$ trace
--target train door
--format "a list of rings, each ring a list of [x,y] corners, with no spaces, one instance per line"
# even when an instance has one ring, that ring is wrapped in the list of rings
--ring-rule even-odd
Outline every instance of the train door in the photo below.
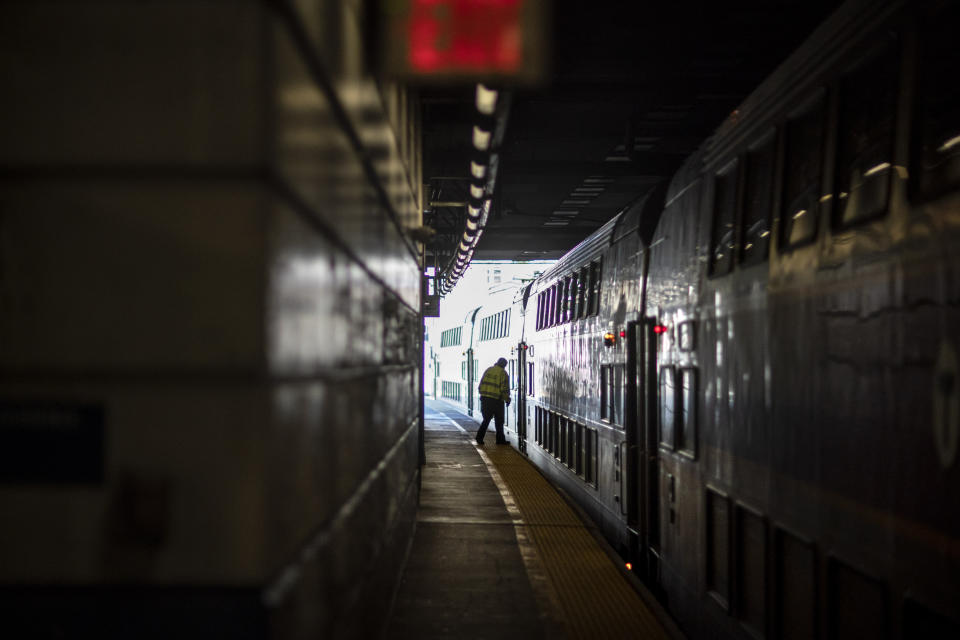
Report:
[[[527,448],[526,443],[526,370],[526,346],[523,342],[519,342],[517,349],[517,365],[516,374],[517,378],[516,397],[516,413],[517,417],[516,428],[518,442],[517,443],[518,450],[522,453],[526,453]]]
[[[474,372],[474,354],[472,348],[468,348],[466,352],[466,395],[467,412],[469,416],[473,416],[475,390],[476,382]]]
[[[637,366],[637,322],[628,322],[626,328],[626,348],[625,389],[624,423],[626,439],[617,455],[620,465],[619,473],[621,502],[621,514],[626,517],[627,528],[629,539],[628,543],[630,560],[635,561],[638,556],[641,534],[641,524],[639,516],[640,498],[638,494],[638,486],[637,477],[633,470],[638,468],[640,462],[639,455],[639,435],[642,425],[638,417],[639,400],[637,390],[641,373]]]
[[[650,317],[640,322],[629,323],[627,327],[627,404],[625,416],[627,424],[626,458],[627,464],[627,521],[630,538],[631,556],[646,580],[652,584],[659,583],[660,532],[659,527],[659,483],[657,414],[657,348],[656,321]]]

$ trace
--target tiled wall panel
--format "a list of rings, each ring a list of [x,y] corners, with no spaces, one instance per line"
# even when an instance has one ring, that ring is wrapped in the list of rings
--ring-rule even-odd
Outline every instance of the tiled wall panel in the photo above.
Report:
[[[28,610],[92,611],[81,630],[96,632],[98,621],[124,616],[134,625],[174,609],[184,620],[162,614],[167,627],[190,630],[192,608],[169,603],[203,602],[206,593],[233,603],[202,615],[266,621],[244,627],[247,637],[364,636],[376,633],[410,539],[417,498],[420,268],[405,229],[420,225],[418,124],[410,95],[401,87],[381,87],[366,74],[356,6],[334,2],[249,2],[11,3],[0,9],[0,69],[10,96],[0,108],[0,410],[22,403],[81,403],[103,410],[103,480],[82,484],[0,483],[0,586],[19,584],[17,605],[0,611],[16,629]],[[54,611],[42,623],[69,637],[79,629]],[[118,583],[143,589],[135,605],[102,587]]]

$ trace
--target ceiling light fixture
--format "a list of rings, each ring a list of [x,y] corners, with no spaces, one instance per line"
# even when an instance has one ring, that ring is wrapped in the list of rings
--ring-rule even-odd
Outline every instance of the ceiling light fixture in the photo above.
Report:
[[[498,91],[487,88],[482,84],[477,84],[476,91],[476,108],[481,114],[489,116],[493,115],[495,111],[498,97]]]
[[[482,129],[476,125],[473,128],[473,144],[476,149],[480,151],[485,151],[489,149],[492,133]]]
[[[470,171],[472,176],[478,180],[483,178],[486,172],[486,166],[479,164],[475,161],[471,161],[470,166]]]

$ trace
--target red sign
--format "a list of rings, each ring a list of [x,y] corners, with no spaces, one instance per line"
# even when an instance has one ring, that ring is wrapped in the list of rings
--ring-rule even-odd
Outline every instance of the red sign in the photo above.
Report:
[[[542,75],[543,49],[543,0],[408,0],[404,3],[385,2],[382,6],[390,15],[385,16],[384,68],[390,74],[408,77],[465,79],[492,79],[530,81]]]
[[[520,14],[521,0],[412,0],[408,32],[408,62],[413,69],[422,72],[453,71],[496,71],[510,73],[516,72],[522,60]]]

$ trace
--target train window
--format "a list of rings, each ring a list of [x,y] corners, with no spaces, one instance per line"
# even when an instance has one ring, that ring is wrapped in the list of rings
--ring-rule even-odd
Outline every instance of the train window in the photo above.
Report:
[[[601,420],[617,425],[622,423],[623,399],[623,365],[606,365],[601,367]]]
[[[812,241],[816,236],[818,211],[821,203],[820,192],[821,187],[822,141],[824,133],[825,101],[822,93],[809,105],[787,120],[784,131],[784,157],[782,198],[780,210],[781,247],[795,247]]]
[[[562,324],[565,323],[567,295],[567,284],[566,280],[562,279],[558,283],[558,324]]]
[[[569,462],[568,437],[570,422],[567,418],[561,417],[559,429],[558,457],[565,465]]]
[[[933,198],[960,187],[960,86],[953,78],[960,65],[960,49],[956,45],[956,25],[960,23],[960,4],[944,3],[943,10],[932,16],[925,24],[921,41],[921,68],[916,127],[918,170],[911,173],[922,198]]]
[[[904,632],[903,637],[910,638],[960,638],[960,621],[948,617],[930,609],[911,598],[906,598],[903,605]]]
[[[529,361],[528,366],[527,389],[527,395],[531,396],[535,396],[534,381],[535,381],[534,374],[534,363]]]
[[[724,609],[729,608],[730,582],[730,537],[731,519],[729,498],[721,492],[708,488],[706,493],[707,497],[706,540],[706,587],[709,595]]]
[[[613,371],[612,393],[613,397],[611,422],[618,425],[623,425],[623,373],[624,369],[623,365],[617,365],[612,367]]]
[[[734,160],[715,176],[714,189],[713,227],[711,241],[710,270],[711,275],[722,275],[729,272],[733,263],[733,253],[735,246],[735,225],[738,166],[738,161]]]
[[[607,365],[600,367],[600,417],[602,421],[610,421],[610,406],[611,400],[609,384],[610,374],[610,367]]]
[[[584,434],[584,425],[579,423],[576,424],[574,461],[573,468],[578,475],[582,475],[583,471],[583,456]]]
[[[589,305],[588,315],[597,315],[599,311],[601,287],[601,265],[600,261],[595,261],[590,264],[590,283],[591,285],[589,297]]]
[[[566,321],[567,305],[567,289],[568,281],[565,279],[561,279],[558,284],[559,295],[558,306],[559,311],[558,316],[558,324],[562,324]]]
[[[746,154],[745,167],[744,208],[741,229],[741,244],[739,260],[741,265],[751,265],[764,261],[768,256],[771,222],[771,213],[773,205],[773,186],[775,159],[775,134],[771,131]]]
[[[696,338],[694,321],[690,320],[682,322],[678,325],[679,334],[678,345],[678,349],[683,352],[690,352],[694,350],[695,346]]]
[[[558,309],[557,309],[559,297],[558,296],[558,285],[554,284],[550,290],[550,308],[549,312],[550,316],[550,326],[555,326],[558,322]]]
[[[580,276],[579,275],[580,286],[578,293],[578,307],[577,305],[578,318],[584,318],[587,314],[587,308],[586,308],[588,297],[587,290],[590,288],[589,269],[585,266],[579,270]]]
[[[556,291],[555,296],[555,308],[554,325],[560,325],[563,321],[564,288],[564,284],[561,279],[555,286]]]
[[[584,430],[583,472],[583,477],[585,481],[595,487],[597,487],[596,471],[597,463],[597,434],[596,430],[588,428]]]
[[[567,276],[564,281],[564,290],[565,294],[564,299],[564,311],[563,322],[570,322],[572,318],[573,304],[573,291],[575,284],[571,276]]]
[[[767,596],[766,574],[767,540],[767,526],[763,515],[742,505],[737,505],[735,509],[735,553],[735,575],[736,604],[734,609],[741,622],[754,636],[762,637],[766,628]]]
[[[576,309],[576,292],[578,285],[577,276],[575,272],[572,276],[568,277],[569,284],[568,295],[568,302],[567,321],[571,322],[575,319]]]
[[[558,437],[560,417],[558,414],[551,412],[551,424],[549,446],[549,451],[556,457],[558,449]]]
[[[836,202],[836,221],[841,227],[882,216],[887,208],[892,170],[894,123],[897,104],[899,60],[896,47],[888,46],[841,79],[837,151]]]
[[[677,432],[677,448],[681,453],[690,457],[696,457],[697,431],[696,402],[697,398],[697,383],[696,368],[684,368],[680,370],[679,382],[680,386],[679,419],[679,428]]]
[[[675,388],[676,384],[674,367],[666,366],[661,369],[659,379],[659,414],[660,442],[662,446],[673,449],[675,444],[676,400]]]
[[[776,624],[778,633],[774,636],[788,640],[799,640],[803,638],[813,638],[817,636],[817,599],[816,554],[812,543],[798,538],[782,529],[775,528],[773,539],[774,585],[773,596],[775,600]],[[909,637],[935,637],[918,635]]]
[[[885,638],[888,625],[887,621],[888,607],[885,587],[882,582],[855,569],[834,558],[829,558],[827,570],[827,629],[829,638]]]

